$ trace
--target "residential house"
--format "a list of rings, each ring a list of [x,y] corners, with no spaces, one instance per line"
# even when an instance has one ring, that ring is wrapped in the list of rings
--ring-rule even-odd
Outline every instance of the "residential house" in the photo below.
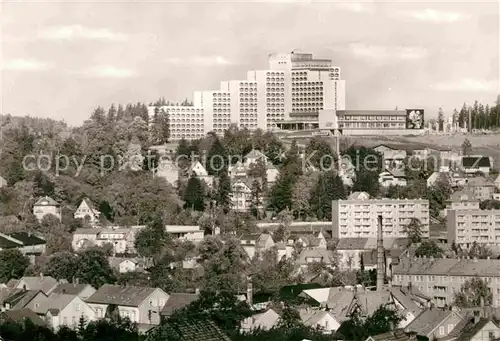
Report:
[[[198,299],[199,297],[199,293],[171,293],[168,298],[161,312],[161,316],[167,318],[171,316],[175,311],[182,309]]]
[[[85,300],[96,292],[95,288],[88,284],[79,283],[78,279],[75,279],[74,283],[62,283],[58,284],[56,288],[50,292],[53,294],[59,294],[76,295]]]
[[[472,192],[476,200],[482,201],[487,200],[491,200],[496,190],[495,184],[491,181],[486,178],[482,177],[469,178],[466,186],[468,190]]]
[[[392,186],[403,186],[401,187],[407,186],[407,183],[406,176],[403,170],[395,168],[393,169],[387,169],[380,173],[379,176],[379,182],[381,186],[386,188]]]
[[[269,330],[278,325],[281,318],[279,314],[272,309],[268,309],[266,311],[255,314],[249,317],[242,321],[241,330],[244,332],[250,332],[257,329],[262,330]]]
[[[338,321],[330,311],[311,309],[308,308],[299,310],[299,314],[302,322],[304,325],[312,328],[321,330],[325,334],[330,334],[335,331],[340,327],[340,323]]]
[[[47,196],[40,198],[34,203],[33,209],[33,213],[40,222],[45,216],[50,214],[61,220],[61,209],[60,204],[53,199]]]
[[[240,244],[248,255],[250,259],[251,258],[258,256],[263,252],[271,248],[275,245],[271,235],[266,233],[260,234],[245,234],[240,236]]]
[[[457,326],[461,324],[464,318],[457,311],[446,309],[442,309],[433,308],[424,311],[413,320],[405,329],[406,332],[415,334],[421,337],[425,337],[429,340],[440,339],[447,337]]]
[[[446,203],[446,206],[442,213],[442,217],[446,217],[449,210],[467,210],[471,209],[476,210],[480,209],[479,204],[479,200],[475,199],[474,194],[470,191],[465,190],[461,190],[453,193],[450,198]]]
[[[176,163],[175,160],[170,160],[169,158],[165,158],[161,157],[159,161],[157,169],[155,171],[155,176],[164,178],[165,180],[173,186],[177,186],[179,180],[180,168]]]
[[[352,193],[348,196],[348,200],[366,200],[370,199],[370,195],[366,192],[363,192],[357,191]]]
[[[95,314],[91,307],[80,297],[78,295],[62,294],[52,294],[47,297],[38,297],[32,300],[26,307],[32,310],[40,316],[43,316],[49,326],[56,330],[64,325],[73,329],[77,327],[82,316],[87,323],[95,319]]]
[[[92,295],[86,301],[92,308],[95,312],[96,318],[104,318],[109,310],[115,307],[118,309],[119,315],[123,318],[128,318],[133,322],[146,325],[158,325],[160,322],[160,314],[168,299],[169,295],[159,288],[127,286],[104,284]]]
[[[111,227],[103,228],[84,228],[76,229],[73,233],[72,244],[73,250],[77,251],[91,247],[108,245],[112,246],[113,252],[116,254],[120,254],[135,253],[135,248],[134,246],[136,233],[141,230],[142,226],[136,226],[138,227],[120,228]]]
[[[280,174],[278,169],[270,162],[269,161],[266,165],[266,179],[268,184],[273,184],[277,181],[279,174]]]
[[[432,187],[434,186],[441,181],[449,183],[451,185],[453,184],[453,180],[451,175],[450,172],[446,171],[444,172],[440,171],[438,172],[433,172],[427,179],[427,187]]]
[[[406,150],[400,149],[393,147],[385,145],[380,145],[373,148],[378,153],[382,154],[383,160],[383,164],[385,169],[395,169],[393,168],[401,169],[403,168],[404,162],[407,156]]]
[[[437,152],[436,150],[429,148],[416,148],[412,150],[412,158],[414,158],[422,161],[425,160],[431,156],[432,154]]]
[[[228,174],[230,178],[230,179],[243,178],[247,178],[248,176],[248,172],[249,168],[245,166],[242,162],[238,161],[235,165],[230,165],[228,168]]]
[[[165,332],[165,335],[171,335],[175,339],[189,341],[207,340],[208,341],[232,341],[212,320],[197,318],[195,319],[182,319],[168,320],[159,327]]]
[[[439,154],[440,164],[441,166],[445,166],[451,168],[455,168],[461,164],[462,160],[462,151],[460,150],[455,150],[448,148],[443,148],[437,147]]]
[[[338,255],[338,265],[340,269],[347,270],[360,270],[361,258],[363,257],[364,266],[366,270],[376,269],[376,258],[372,265],[369,258],[373,258],[372,253],[377,249],[377,240],[375,236],[370,238],[346,238],[340,239],[335,249]],[[406,238],[384,238],[383,241],[384,249],[386,253],[386,259],[385,259],[387,268],[386,271],[388,272],[393,257],[397,257],[401,253],[407,248],[408,242]]]
[[[149,264],[148,260],[140,258],[135,258],[113,257],[108,257],[108,261],[110,264],[111,268],[120,273],[135,272],[143,272],[147,269]]]
[[[178,239],[182,240],[189,241],[196,243],[200,242],[204,240],[204,232],[199,225],[165,225],[166,233],[173,237],[174,239]]]
[[[473,174],[482,173],[488,176],[490,172],[493,165],[493,160],[492,158],[479,155],[473,156],[462,156],[461,161],[461,169],[467,174]]]
[[[311,249],[307,249],[302,251],[296,263],[298,265],[301,267],[306,267],[313,263],[321,263],[327,266],[333,266],[336,262],[336,258],[334,252],[330,250],[318,248]]]
[[[370,336],[365,340],[368,341],[409,341],[414,340],[416,339],[412,336],[406,333],[402,330],[400,329],[396,329],[398,330],[391,331],[384,333],[371,336]]]
[[[8,234],[0,233],[0,250],[7,249],[17,249],[25,255],[40,255],[45,253],[46,244],[45,240],[30,233],[26,232],[19,232],[15,233],[10,233]]]
[[[348,155],[343,155],[340,161],[340,167],[339,174],[338,174],[341,178],[345,186],[352,186],[356,177],[356,169],[354,165],[350,159]]]
[[[0,188],[5,187],[9,184],[7,182],[1,175],[0,177]]]
[[[262,209],[263,205],[262,206],[263,198],[260,192],[258,199],[254,198],[254,181],[258,181],[260,187],[260,181],[256,179],[253,180],[249,178],[245,179],[237,179],[232,181],[230,197],[232,209],[237,212],[249,212],[252,208],[255,203],[257,205],[255,209]]]
[[[392,269],[392,281],[393,285],[410,286],[433,298],[433,302],[436,307],[443,307],[451,305],[454,300],[455,293],[459,292],[463,283],[467,280],[477,277],[479,277],[488,282],[493,295],[492,306],[496,307],[500,306],[500,260],[496,259],[465,259],[437,258],[401,257],[398,264],[393,264]]]
[[[311,234],[292,234],[288,239],[288,245],[292,245],[291,246],[299,244],[304,248],[314,248],[327,249],[327,242],[324,231],[320,231],[317,235]]]
[[[397,311],[403,318],[399,325],[402,328],[410,323],[418,315],[423,311],[430,300],[419,292],[409,292],[404,288],[398,287],[386,288],[383,292],[371,291],[363,288],[343,287],[332,287],[330,288],[316,288],[304,290],[299,296],[317,302],[320,308],[330,312],[339,325],[349,319],[352,313],[357,311],[362,316],[370,316],[381,306],[386,306]]]
[[[258,163],[259,161],[267,165],[269,161],[266,155],[260,151],[256,149],[252,149],[250,152],[245,155],[244,160],[244,166],[249,167],[250,167],[250,165]]]
[[[88,198],[84,198],[74,214],[74,218],[77,219],[87,220],[91,225],[96,225],[99,221],[100,215],[101,213],[97,210],[93,204]]]
[[[33,300],[43,298],[48,296],[41,291],[37,290],[25,290],[15,289],[11,294],[3,300],[2,311],[17,310],[26,308],[29,303]]]
[[[197,161],[192,164],[188,170],[188,176],[190,177],[194,174],[197,178],[205,182],[208,187],[211,188],[213,187],[214,177],[208,174],[208,173],[205,167],[198,161]]]
[[[475,316],[466,323],[464,327],[457,336],[458,337],[451,339],[454,341],[483,341],[500,340],[500,326],[489,318]]]
[[[59,282],[51,276],[45,276],[41,273],[40,276],[25,276],[18,280],[12,280],[7,283],[8,286],[14,288],[33,291],[41,291],[47,295],[49,294],[58,286]]]
[[[11,310],[0,312],[0,324],[7,323],[22,323],[27,320],[28,320],[36,326],[44,327],[46,326],[45,321],[41,318],[34,312],[31,309],[25,308],[17,310]]]

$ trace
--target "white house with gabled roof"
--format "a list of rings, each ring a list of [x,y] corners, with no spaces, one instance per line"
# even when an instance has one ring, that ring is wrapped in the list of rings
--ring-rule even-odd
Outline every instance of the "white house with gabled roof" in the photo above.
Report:
[[[60,204],[53,199],[47,196],[38,199],[35,203],[33,207],[33,213],[40,222],[46,215],[52,214],[60,220],[61,220],[61,209]]]
[[[213,185],[214,177],[208,174],[208,173],[205,167],[198,161],[197,161],[192,164],[188,170],[188,175],[190,178],[193,174],[201,180],[202,180],[211,188]]]
[[[101,213],[97,210],[93,204],[88,198],[84,198],[78,208],[74,214],[74,218],[79,219],[88,220],[90,224],[94,225],[95,224],[99,222],[100,215]]]

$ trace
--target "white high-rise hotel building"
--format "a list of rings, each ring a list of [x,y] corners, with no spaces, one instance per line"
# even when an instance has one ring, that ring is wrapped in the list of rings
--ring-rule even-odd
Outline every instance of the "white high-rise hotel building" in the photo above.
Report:
[[[211,91],[195,91],[193,106],[164,106],[160,108],[149,107],[149,115],[153,116],[155,111],[169,115],[171,136],[172,141],[183,138],[190,140],[200,138],[212,131],[220,135],[232,124],[251,130],[296,129],[318,128],[318,114],[320,110],[345,110],[346,83],[341,78],[340,67],[332,65],[332,61],[327,59],[314,59],[312,54],[308,53],[291,52],[291,53],[269,55],[269,69],[248,71],[246,79],[223,81],[219,90]]]

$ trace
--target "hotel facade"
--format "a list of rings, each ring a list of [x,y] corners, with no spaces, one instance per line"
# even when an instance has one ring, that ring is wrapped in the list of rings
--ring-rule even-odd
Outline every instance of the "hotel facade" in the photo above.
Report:
[[[424,113],[423,109],[387,110],[346,110],[346,81],[342,79],[340,67],[334,65],[330,59],[315,59],[312,53],[294,52],[288,53],[277,53],[269,55],[267,70],[249,70],[244,79],[221,81],[219,89],[206,91],[194,91],[193,106],[152,106],[148,108],[150,117],[159,114],[169,116],[171,140],[185,139],[190,140],[201,138],[211,131],[220,135],[232,125],[252,131],[259,129],[266,131],[319,129],[325,134],[362,135],[390,135],[419,134],[424,132]]]
[[[221,134],[233,124],[252,131],[258,129],[269,131],[280,129],[304,130],[319,128],[318,118],[320,110],[346,110],[346,81],[341,79],[341,69],[328,59],[315,59],[311,53],[291,53],[269,54],[269,66],[267,70],[252,70],[247,72],[246,79],[222,81],[218,90],[194,92],[193,106],[149,106],[149,114],[152,118],[156,113],[169,115],[171,139],[176,140],[183,138],[190,140],[200,138],[210,131]]]

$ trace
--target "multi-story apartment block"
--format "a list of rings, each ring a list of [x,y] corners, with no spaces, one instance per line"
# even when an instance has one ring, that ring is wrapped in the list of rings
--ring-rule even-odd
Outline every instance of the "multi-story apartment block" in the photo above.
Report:
[[[438,258],[405,258],[400,259],[399,264],[393,266],[392,270],[393,274],[393,284],[400,286],[409,286],[417,288],[423,293],[433,298],[434,303],[438,308],[453,304],[455,294],[460,292],[462,285],[468,280],[479,277],[487,283],[493,296],[492,306],[496,307],[500,306],[500,260],[494,259],[468,259],[460,258],[456,259]]]
[[[428,200],[418,199],[411,200],[407,199],[349,199],[347,200],[338,200],[332,202],[332,238],[373,237],[377,237],[378,216],[382,214],[383,222],[383,233],[384,237],[400,238],[406,238],[407,234],[406,227],[414,218],[421,223],[421,230],[424,238],[429,237],[429,204]]]
[[[283,54],[270,54],[269,59],[269,70],[248,70],[246,79],[222,81],[219,91],[195,91],[193,106],[165,106],[158,108],[153,106],[149,108],[149,115],[162,114],[169,115],[171,127],[171,139],[176,140],[183,138],[192,140],[200,138],[210,131],[221,134],[232,124],[251,130],[296,129],[317,128],[319,110],[345,110],[345,95],[346,89],[345,80],[341,80],[340,67],[332,65],[332,61],[328,59],[315,59],[311,53],[292,52]]]
[[[467,210],[449,210],[447,213],[447,221],[448,243],[454,243],[465,249],[469,248],[474,242],[494,248],[500,248],[500,210],[491,210],[469,209]]]

